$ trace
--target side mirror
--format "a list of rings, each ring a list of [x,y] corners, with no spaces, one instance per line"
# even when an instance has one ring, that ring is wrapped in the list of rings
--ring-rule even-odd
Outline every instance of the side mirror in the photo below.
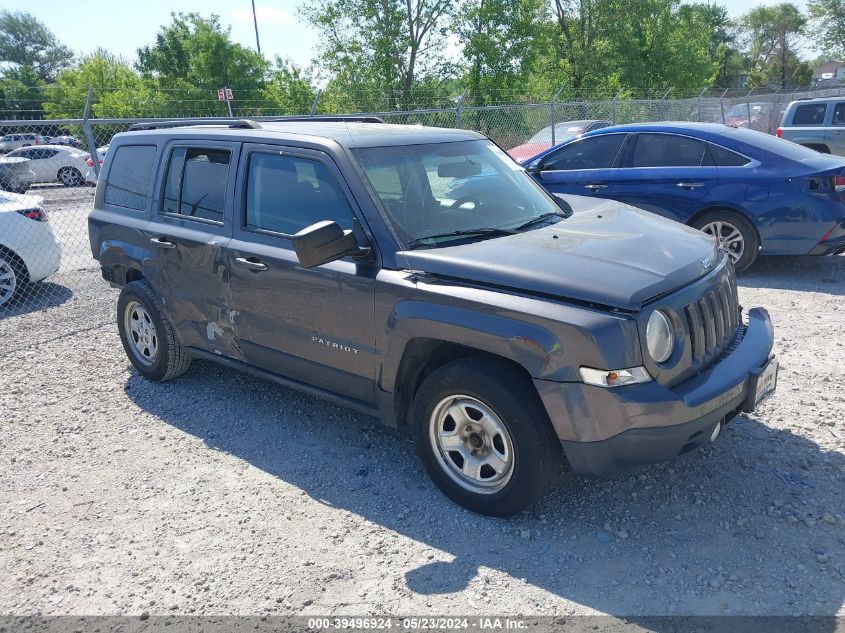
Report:
[[[293,236],[293,245],[301,266],[305,268],[312,268],[351,255],[362,254],[366,249],[361,249],[352,231],[342,229],[339,224],[333,221],[325,220],[306,227]]]
[[[543,166],[543,159],[538,159],[533,161],[526,166],[526,171],[532,174],[538,174],[542,172]]]

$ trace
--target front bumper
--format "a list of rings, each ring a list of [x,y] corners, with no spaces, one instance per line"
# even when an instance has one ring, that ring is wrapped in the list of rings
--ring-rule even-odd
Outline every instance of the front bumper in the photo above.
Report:
[[[770,360],[773,343],[773,329],[769,315],[764,309],[756,308],[748,312],[749,321],[746,332],[740,343],[717,363],[683,383],[669,388],[654,382],[608,389],[579,383],[558,383],[535,379],[535,384],[554,425],[570,466],[579,474],[597,477],[613,476],[645,464],[666,461],[707,443],[717,424],[729,422],[745,408],[752,376]]]

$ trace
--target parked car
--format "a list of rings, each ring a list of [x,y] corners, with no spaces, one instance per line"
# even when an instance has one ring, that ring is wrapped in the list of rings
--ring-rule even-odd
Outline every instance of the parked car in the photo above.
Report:
[[[789,103],[783,115],[780,126],[776,132],[777,136],[823,153],[845,156],[845,97],[829,97],[831,98],[802,99]]]
[[[113,137],[89,217],[90,245],[106,280],[121,290],[117,308],[117,329],[130,362],[143,378],[169,380],[187,371],[193,357],[211,360],[353,407],[410,432],[426,470],[445,495],[478,513],[511,515],[537,500],[557,474],[564,457],[577,473],[605,476],[679,455],[717,438],[724,424],[765,397],[775,386],[777,363],[771,356],[773,329],[767,312],[751,308],[743,325],[732,264],[712,237],[627,205],[575,196],[552,198],[488,138],[470,131],[382,124],[376,119],[263,122],[250,121],[177,128],[151,123]],[[494,201],[446,199],[451,182],[484,172],[502,194]]]
[[[9,152],[17,148],[43,144],[45,141],[44,137],[39,134],[33,133],[13,133],[0,137],[0,152]]]
[[[8,304],[30,283],[41,281],[57,271],[61,261],[61,247],[50,226],[47,213],[43,207],[43,198],[39,196],[24,195],[0,191],[0,308]]]
[[[42,145],[44,146],[20,148],[9,153],[7,157],[20,157],[29,159],[31,168],[35,174],[37,183],[59,182],[66,186],[77,186],[84,183],[83,174],[87,172],[86,154],[70,147],[55,145]]]
[[[717,237],[739,271],[748,267],[760,255],[825,255],[845,252],[845,159],[827,156],[760,132],[705,123],[649,123],[604,128],[544,152],[526,163],[538,182],[552,193],[574,193],[624,202],[697,228]],[[471,196],[473,190],[484,189],[483,182],[470,183],[453,196]],[[483,195],[497,196],[493,190]]]
[[[546,127],[520,145],[508,150],[508,154],[515,160],[520,161],[530,158],[556,144],[572,139],[592,130],[598,129],[612,125],[612,122],[605,120],[579,120],[555,124],[553,138],[551,125]]]
[[[76,149],[83,149],[83,143],[78,139],[72,136],[68,135],[61,135],[59,136],[52,137],[48,140],[48,144],[53,145],[62,145],[75,148]]]
[[[35,174],[31,168],[31,162],[28,158],[16,157],[0,156],[0,190],[21,193],[25,192],[36,180]]]
[[[94,162],[89,153],[86,157],[86,163],[87,169],[84,178],[86,184],[96,185],[97,180],[97,171],[94,167]],[[107,144],[98,148],[97,149],[97,155],[98,163],[101,168],[110,145]]]
[[[733,127],[741,127],[767,133],[773,133],[779,120],[774,102],[762,102],[738,103],[727,110],[724,115],[724,124]]]

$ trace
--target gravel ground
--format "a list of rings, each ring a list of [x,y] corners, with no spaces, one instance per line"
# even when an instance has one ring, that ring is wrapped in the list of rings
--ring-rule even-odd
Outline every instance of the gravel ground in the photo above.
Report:
[[[427,479],[407,438],[356,413],[213,364],[197,361],[186,376],[166,384],[151,384],[134,374],[120,346],[113,316],[116,295],[88,268],[51,277],[51,301],[18,305],[0,316],[0,465],[0,614],[447,614],[510,613],[522,615],[608,613],[620,615],[705,614],[845,614],[845,414],[842,297],[845,292],[845,257],[766,261],[741,278],[740,299],[745,306],[764,305],[773,315],[782,367],[778,391],[751,417],[740,417],[714,444],[668,464],[646,468],[630,476],[597,483],[564,473],[553,491],[530,512],[508,520],[478,517],[448,502]]]

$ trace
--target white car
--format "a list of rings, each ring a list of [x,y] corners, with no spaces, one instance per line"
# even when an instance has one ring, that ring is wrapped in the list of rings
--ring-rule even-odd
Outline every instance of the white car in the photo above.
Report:
[[[6,156],[13,157],[17,156],[30,159],[30,167],[36,176],[36,182],[43,183],[59,181],[66,186],[77,186],[83,184],[85,174],[88,168],[86,164],[87,154],[74,148],[60,145],[39,145],[39,146],[20,148],[9,152]]]
[[[24,195],[0,191],[0,308],[12,300],[26,284],[41,281],[58,270],[61,262],[61,247],[48,221],[48,216],[42,205],[44,199],[40,196]]]
[[[88,167],[84,179],[87,184],[96,185],[97,181],[97,170],[95,170],[93,160],[88,153],[86,160],[86,164]],[[109,145],[107,144],[96,149],[97,153],[99,167],[101,170],[107,152],[108,152]]]

